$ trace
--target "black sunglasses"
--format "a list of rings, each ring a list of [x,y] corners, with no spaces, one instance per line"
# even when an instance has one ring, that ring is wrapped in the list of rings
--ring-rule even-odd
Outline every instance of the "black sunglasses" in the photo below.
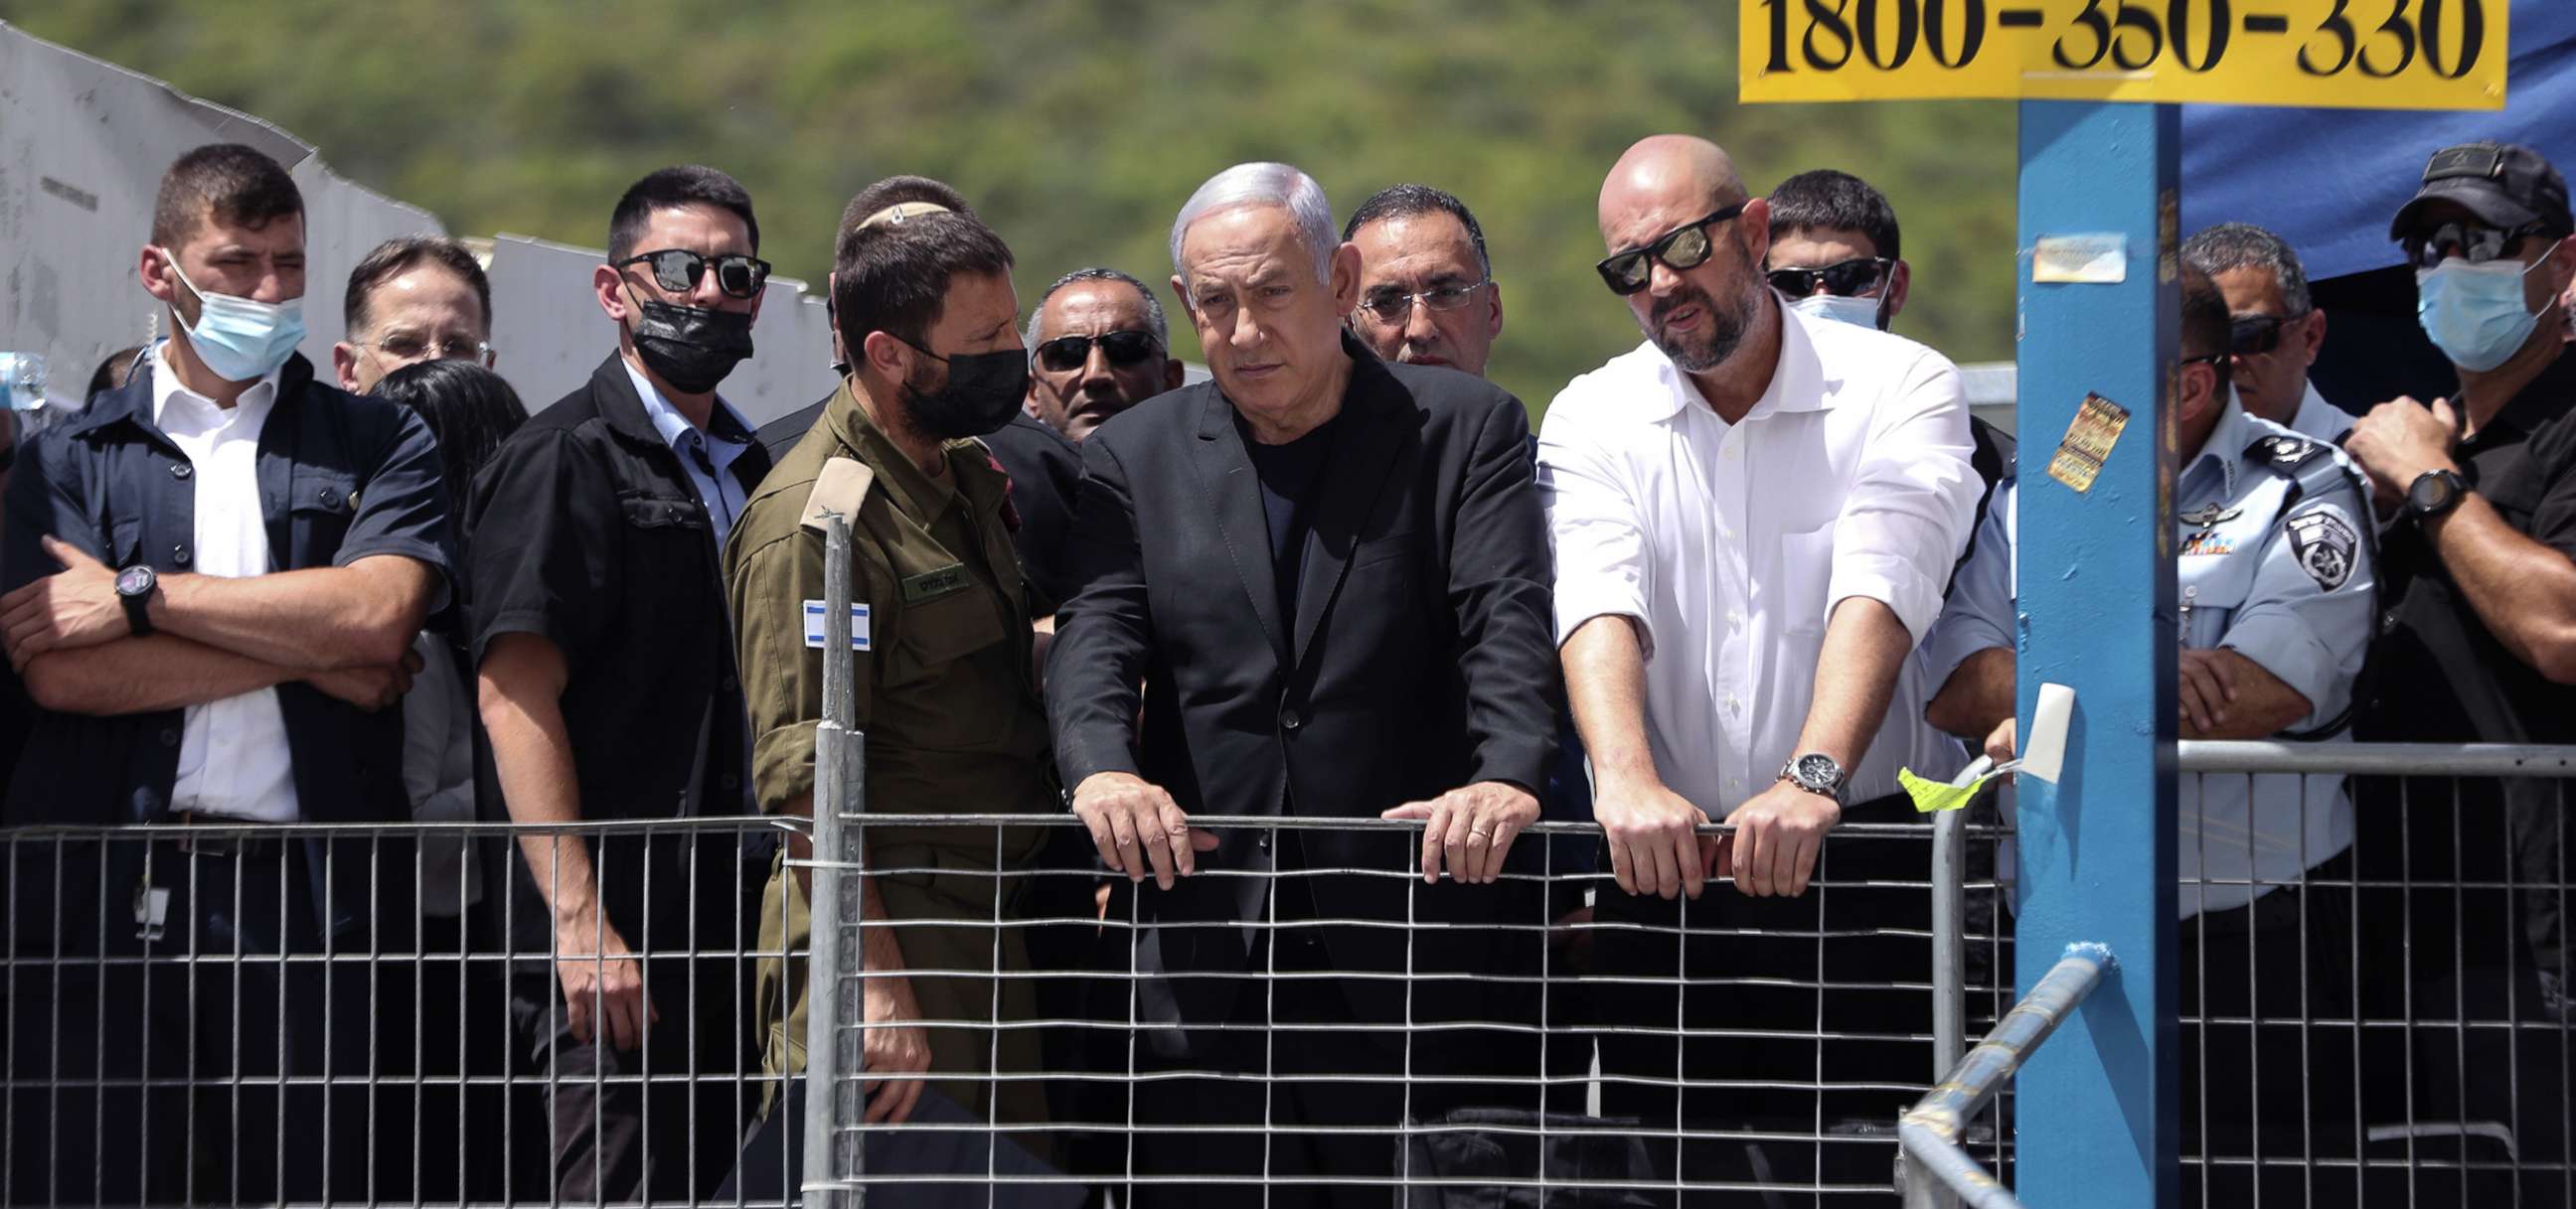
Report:
[[[676,294],[693,292],[711,265],[714,269],[718,288],[725,295],[736,298],[750,298],[761,291],[772,270],[768,262],[743,254],[728,254],[711,257],[687,249],[664,249],[637,254],[616,262],[615,267],[621,268],[641,262],[649,264],[656,282],[663,290]]]
[[[1793,267],[1768,270],[1767,277],[1773,287],[1792,298],[1811,297],[1820,281],[1828,294],[1844,297],[1860,297],[1881,286],[1894,259],[1885,257],[1862,257],[1814,268]]]
[[[1626,297],[1646,288],[1651,282],[1651,262],[1659,261],[1675,271],[1687,271],[1707,261],[1715,246],[1706,229],[1711,225],[1733,219],[1745,209],[1746,202],[1737,202],[1677,228],[1644,246],[1610,255],[1597,263],[1596,268],[1612,293]]]
[[[2230,350],[2232,356],[2256,356],[2270,353],[2279,347],[2282,328],[2297,316],[2248,315],[2231,318],[2230,327]]]
[[[1130,329],[1111,332],[1097,336],[1069,335],[1043,342],[1036,347],[1036,357],[1042,368],[1054,372],[1064,372],[1079,369],[1087,363],[1091,349],[1095,343],[1103,350],[1110,364],[1122,367],[1134,365],[1159,352],[1159,344],[1150,332]]]
[[[2196,364],[2207,364],[2223,378],[2227,375],[2227,364],[2234,354],[2224,352],[2205,356],[2180,358],[2179,366],[2186,367]]]
[[[2509,229],[2501,229],[2474,222],[2453,222],[2402,237],[2400,243],[2409,264],[2420,269],[2433,269],[2448,257],[2457,256],[2473,264],[2483,264],[2503,256],[2524,237],[2548,233],[2548,225],[2536,222]]]

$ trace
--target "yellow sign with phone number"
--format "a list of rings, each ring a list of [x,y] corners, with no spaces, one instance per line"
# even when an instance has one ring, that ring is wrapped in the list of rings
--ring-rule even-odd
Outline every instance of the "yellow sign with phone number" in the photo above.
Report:
[[[1740,0],[1740,94],[1745,103],[1955,98],[2014,98],[2171,103],[2183,102],[2402,109],[2496,110],[2506,103],[2508,0]]]

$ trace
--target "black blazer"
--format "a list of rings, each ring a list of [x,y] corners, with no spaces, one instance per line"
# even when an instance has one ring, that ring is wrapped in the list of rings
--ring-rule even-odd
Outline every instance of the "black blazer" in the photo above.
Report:
[[[1082,443],[1086,468],[1070,542],[1079,589],[1061,611],[1044,687],[1066,786],[1102,771],[1130,771],[1166,788],[1190,814],[1361,817],[1484,779],[1543,789],[1556,729],[1550,700],[1557,680],[1548,544],[1527,450],[1527,413],[1511,394],[1462,372],[1385,364],[1345,338],[1355,364],[1312,518],[1294,617],[1280,616],[1261,493],[1227,401],[1212,382],[1154,397],[1105,424]],[[1142,887],[1141,920],[1237,922],[1261,918],[1272,869],[1418,869],[1418,833],[1284,832],[1276,853],[1267,834],[1234,830],[1169,894]],[[1321,874],[1312,883],[1323,917],[1451,923],[1544,922],[1533,883],[1426,887],[1411,879]],[[1239,967],[1251,929],[1177,929],[1160,937],[1162,969]],[[1344,928],[1325,932],[1339,966],[1404,969],[1399,930]],[[1485,928],[1419,944],[1416,970],[1451,954],[1473,967]],[[1515,866],[1535,871],[1541,844],[1515,844]]]

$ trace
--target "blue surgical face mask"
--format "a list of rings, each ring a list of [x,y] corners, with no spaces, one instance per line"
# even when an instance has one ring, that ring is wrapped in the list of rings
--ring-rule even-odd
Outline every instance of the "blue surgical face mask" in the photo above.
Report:
[[[177,319],[197,357],[215,374],[230,382],[255,381],[278,369],[306,335],[299,299],[273,304],[199,290],[179,268],[175,253],[161,249],[175,276],[200,300],[200,315],[194,326]]]
[[[1885,299],[1876,297],[1847,297],[1829,294],[1812,294],[1792,300],[1790,308],[1803,314],[1862,327],[1883,330],[1882,318]]]
[[[2541,314],[2530,311],[2524,297],[2524,277],[2550,259],[2546,255],[2529,267],[2516,260],[2500,259],[2477,265],[2455,256],[2430,269],[2418,269],[2419,323],[2433,342],[2457,367],[2474,372],[2489,371],[2505,363],[2524,345],[2536,327]]]

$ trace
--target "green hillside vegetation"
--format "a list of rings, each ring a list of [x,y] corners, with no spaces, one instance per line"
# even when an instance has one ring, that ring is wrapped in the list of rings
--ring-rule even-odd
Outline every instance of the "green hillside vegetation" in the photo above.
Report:
[[[2011,356],[2013,109],[2003,102],[1738,107],[1733,3],[1580,4],[1519,0],[1187,5],[1101,2],[892,4],[754,0],[730,5],[472,0],[396,5],[280,0],[253,5],[134,0],[0,1],[0,19],[285,126],[351,179],[432,210],[456,233],[518,232],[598,246],[616,193],[652,166],[700,160],[740,176],[762,212],[765,254],[784,273],[821,282],[841,204],[863,183],[893,172],[922,172],[954,182],[1015,248],[1023,303],[1061,271],[1106,262],[1158,283],[1168,278],[1167,224],[1196,182],[1232,161],[1284,158],[1316,174],[1342,214],[1384,184],[1418,180],[1461,194],[1486,226],[1507,312],[1493,375],[1539,409],[1567,379],[1636,343],[1634,323],[1589,268],[1602,253],[1592,213],[1601,174],[1630,140],[1661,130],[1703,132],[1729,147],[1756,192],[1806,167],[1837,166],[1878,183],[1901,214],[1916,287],[1899,329],[1966,362]]]

